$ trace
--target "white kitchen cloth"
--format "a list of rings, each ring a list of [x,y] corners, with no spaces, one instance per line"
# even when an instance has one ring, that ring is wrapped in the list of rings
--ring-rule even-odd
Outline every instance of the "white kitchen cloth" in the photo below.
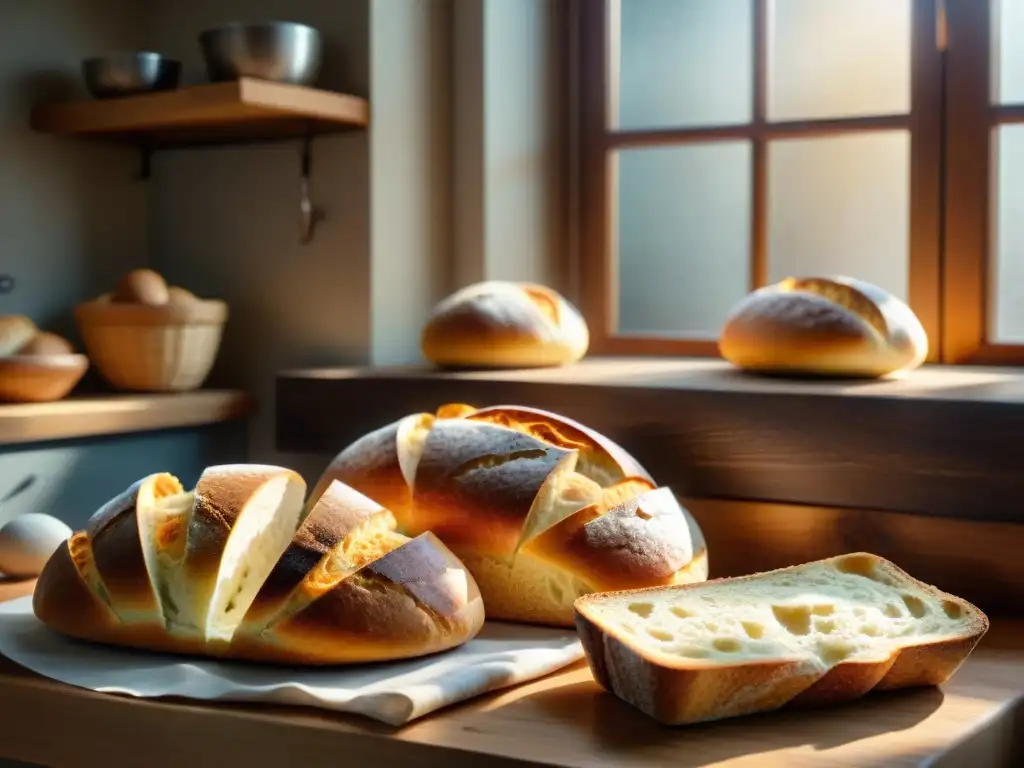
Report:
[[[575,632],[488,621],[478,636],[458,649],[415,660],[352,667],[306,668],[260,666],[248,663],[199,660],[77,642],[52,631],[33,615],[30,596],[0,604],[0,653],[25,668],[49,678],[94,691],[145,697],[177,696],[203,700],[238,701],[311,706],[360,714],[397,727],[454,703],[549,674],[584,657]]]

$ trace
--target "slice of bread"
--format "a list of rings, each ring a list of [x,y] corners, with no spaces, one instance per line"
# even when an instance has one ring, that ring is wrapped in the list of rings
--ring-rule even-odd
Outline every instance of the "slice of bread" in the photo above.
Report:
[[[594,594],[581,597],[575,604],[576,623],[594,676],[603,687],[663,723],[675,725],[713,720],[776,709],[788,705],[818,706],[856,698],[874,690],[940,685],[956,671],[989,628],[987,616],[970,603],[918,581],[888,561],[869,553],[854,553],[770,572],[693,584]]]

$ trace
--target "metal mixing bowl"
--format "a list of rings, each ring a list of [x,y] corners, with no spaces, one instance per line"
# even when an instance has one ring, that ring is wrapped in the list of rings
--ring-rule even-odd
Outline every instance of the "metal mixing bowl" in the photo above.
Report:
[[[248,77],[300,85],[312,85],[318,76],[322,57],[322,45],[319,31],[306,25],[289,22],[267,22],[263,23],[232,23],[203,31],[199,39],[209,78],[213,82]]]
[[[146,52],[124,52],[95,57],[82,60],[82,71],[86,86],[93,96],[100,99],[121,97],[172,89],[178,86],[181,73],[181,62],[167,58],[158,53]]]

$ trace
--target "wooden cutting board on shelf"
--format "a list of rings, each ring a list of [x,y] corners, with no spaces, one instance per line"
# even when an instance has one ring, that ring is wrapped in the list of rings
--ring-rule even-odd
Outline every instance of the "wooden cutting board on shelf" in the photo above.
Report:
[[[136,699],[78,689],[40,677],[0,657],[0,756],[52,766],[81,765],[216,768],[232,765],[258,766],[364,764],[387,766],[563,766],[575,768],[653,766],[722,766],[729,768],[856,766],[956,768],[1024,765],[1017,741],[1024,741],[1024,728],[1015,728],[1024,681],[1024,623],[995,621],[993,629],[951,682],[943,688],[870,696],[854,704],[812,712],[782,712],[687,728],[664,728],[598,688],[584,663],[520,687],[479,698],[397,729],[363,719],[310,709]],[[0,584],[0,600],[29,590]]]

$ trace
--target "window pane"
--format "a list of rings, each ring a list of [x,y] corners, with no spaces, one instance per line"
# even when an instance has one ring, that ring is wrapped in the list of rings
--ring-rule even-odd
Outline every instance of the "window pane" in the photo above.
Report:
[[[727,312],[749,289],[749,256],[751,152],[749,141],[712,143],[679,147],[626,150],[618,153],[618,231],[619,331],[623,333],[649,333],[696,338],[716,338]]]
[[[769,144],[768,203],[769,278],[772,283],[790,275],[819,275],[840,274],[875,282],[906,301],[908,286],[909,190],[909,134],[903,130],[825,138],[780,140]]]
[[[618,124],[622,129],[728,124],[750,122],[752,106],[752,29],[750,0],[609,0],[612,37],[619,30],[619,55]],[[617,71],[614,60],[610,71]]]
[[[996,38],[993,75],[996,83],[996,99],[1001,104],[1024,103],[1024,0],[993,0],[994,37]]]
[[[1024,208],[1024,125],[1015,124],[997,127],[993,145],[995,160],[993,166],[995,170],[994,235],[989,270],[990,289],[989,336],[994,343],[1024,343],[1024,218],[1020,215]]]
[[[768,13],[769,41],[768,116],[770,120],[794,120],[905,113],[910,110],[911,54],[911,0],[769,0]]]

